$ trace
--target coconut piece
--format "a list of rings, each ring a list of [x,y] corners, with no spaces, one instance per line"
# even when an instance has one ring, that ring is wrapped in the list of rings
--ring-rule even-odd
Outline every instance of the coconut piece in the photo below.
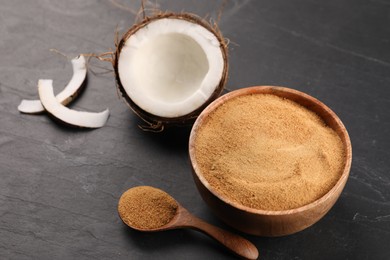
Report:
[[[40,79],[38,83],[38,91],[41,103],[47,112],[54,117],[60,121],[68,125],[79,127],[92,128],[98,128],[104,126],[109,116],[109,110],[107,109],[102,112],[98,113],[86,112],[73,110],[66,107],[60,103],[54,94],[52,83],[53,81],[48,79],[44,80]]]
[[[220,95],[226,82],[228,70],[227,53],[226,43],[217,28],[191,14],[162,14],[152,17],[148,17],[138,24],[134,25],[122,38],[118,45],[115,55],[114,68],[118,87],[122,95],[135,113],[148,123],[151,129],[160,130],[166,125],[177,124],[185,124],[193,121],[208,104]]]
[[[71,79],[69,82],[61,92],[57,94],[56,99],[64,105],[68,105],[81,91],[87,76],[87,72],[86,63],[85,57],[83,55],[79,55],[79,56],[71,60],[72,65],[73,69],[73,74]],[[42,105],[40,100],[22,100],[19,106],[18,105],[18,110],[23,113],[34,114],[41,113],[45,111],[44,107]]]

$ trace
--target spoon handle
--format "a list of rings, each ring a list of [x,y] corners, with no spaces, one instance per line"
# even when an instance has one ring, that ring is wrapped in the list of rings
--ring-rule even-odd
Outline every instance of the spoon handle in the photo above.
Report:
[[[183,218],[180,219],[185,220],[184,224],[182,221],[183,227],[188,227],[200,231],[205,234],[213,238],[219,242],[228,249],[237,255],[244,258],[249,259],[257,259],[259,254],[257,248],[249,241],[240,236],[227,231],[207,223],[204,221],[196,217],[183,208],[180,208],[180,214]]]

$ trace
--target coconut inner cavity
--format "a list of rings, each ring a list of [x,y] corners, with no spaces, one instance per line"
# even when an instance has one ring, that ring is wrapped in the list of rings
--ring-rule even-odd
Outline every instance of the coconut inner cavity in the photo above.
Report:
[[[143,85],[145,93],[152,98],[168,102],[176,102],[184,100],[193,94],[199,87],[209,69],[207,57],[205,53],[199,45],[192,39],[189,36],[177,33],[171,33],[164,35],[160,35],[152,39],[138,50],[134,59],[135,61],[132,66],[137,84]]]

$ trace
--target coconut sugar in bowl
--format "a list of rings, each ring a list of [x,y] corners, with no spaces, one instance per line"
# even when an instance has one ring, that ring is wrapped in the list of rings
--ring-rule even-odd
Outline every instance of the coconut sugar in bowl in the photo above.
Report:
[[[347,181],[351,165],[352,151],[350,140],[344,125],[334,112],[321,102],[307,94],[288,88],[269,86],[258,86],[233,91],[212,102],[200,115],[192,128],[189,144],[189,153],[193,171],[193,178],[203,199],[217,216],[227,224],[245,233],[263,236],[280,236],[292,234],[313,225],[327,213],[338,199]]]

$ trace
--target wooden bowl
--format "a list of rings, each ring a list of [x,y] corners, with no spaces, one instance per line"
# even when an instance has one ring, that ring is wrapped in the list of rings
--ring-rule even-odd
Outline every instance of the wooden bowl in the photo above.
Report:
[[[227,224],[243,232],[250,234],[264,236],[280,236],[292,234],[302,230],[312,225],[322,218],[331,208],[339,197],[347,181],[350,170],[352,157],[352,150],[349,136],[342,122],[332,110],[318,100],[304,93],[295,90],[282,87],[266,86],[258,86],[237,90],[229,93],[219,98],[209,105],[200,115],[194,124],[191,133],[189,143],[189,153],[193,171],[193,177],[197,187],[203,199],[217,216]],[[303,106],[319,115],[329,127],[333,129],[341,138],[345,151],[345,162],[341,176],[333,188],[322,197],[311,203],[301,207],[289,210],[274,211],[260,210],[247,207],[234,202],[227,197],[222,195],[210,186],[208,182],[202,174],[195,158],[195,140],[198,130],[202,125],[204,121],[213,110],[228,100],[239,96],[257,93],[262,94],[270,94],[289,99]]]

